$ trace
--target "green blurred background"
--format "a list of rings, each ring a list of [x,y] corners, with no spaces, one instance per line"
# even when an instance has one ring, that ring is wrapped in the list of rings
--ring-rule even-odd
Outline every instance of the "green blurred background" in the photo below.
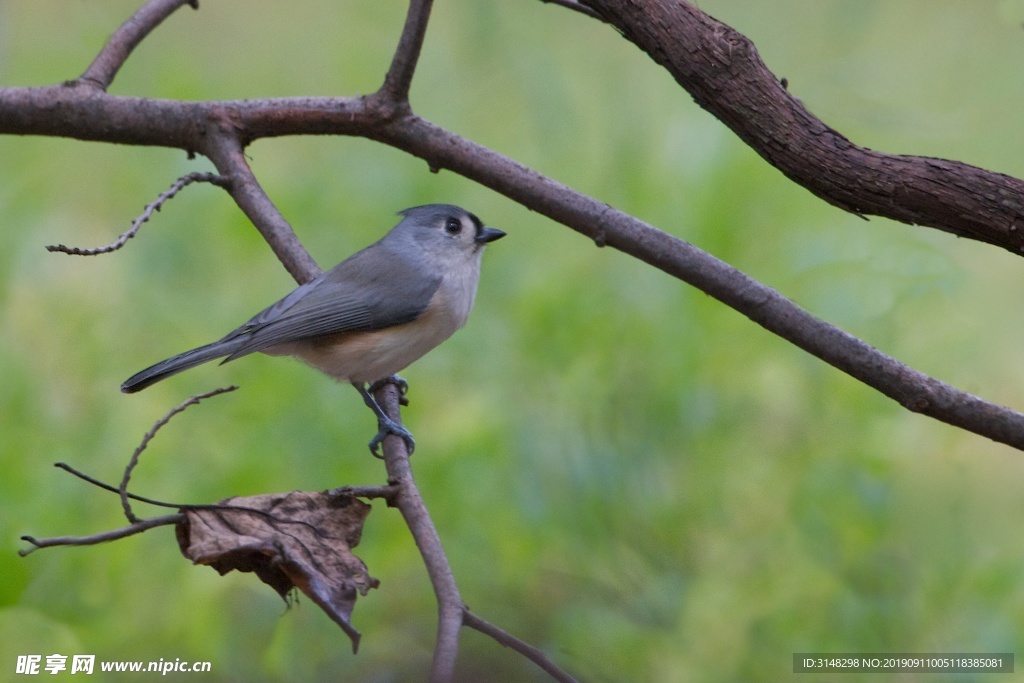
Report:
[[[914,414],[760,329],[701,293],[450,173],[430,174],[425,163],[366,140],[291,138],[257,142],[248,151],[259,179],[321,265],[331,265],[384,233],[400,208],[436,200],[464,205],[510,235],[487,251],[476,310],[467,328],[407,371],[412,404],[403,414],[419,443],[413,465],[468,605],[590,681],[812,681],[790,673],[792,652],[1024,652],[1024,461],[1020,453]],[[383,468],[364,449],[375,425],[356,394],[292,361],[262,357],[197,369],[133,397],[118,393],[119,382],[149,363],[219,336],[292,288],[290,279],[226,194],[209,186],[188,187],[118,255],[81,259],[43,251],[48,243],[94,246],[111,242],[175,177],[210,166],[179,151],[0,137],[0,530],[0,680],[12,675],[15,655],[86,652],[105,660],[209,660],[214,672],[170,681],[422,681],[433,645],[436,612],[424,569],[398,514],[376,502],[358,551],[382,585],[357,604],[353,622],[365,635],[357,657],[337,627],[305,598],[290,609],[254,577],[189,566],[166,528],[114,544],[16,555],[20,535],[85,535],[124,524],[116,498],[50,467],[62,460],[113,483],[151,422],[192,393],[235,382],[244,389],[186,413],[157,435],[132,480],[135,492],[174,502],[211,502],[227,496],[383,482]],[[538,1],[438,0],[411,97],[419,114],[711,251],[825,318],[924,372],[996,402],[1023,408],[1024,261],[1003,251],[926,229],[851,217],[795,187],[689,100],[666,73],[605,25]],[[1024,2],[949,0],[703,0],[700,7],[752,37],[769,66],[812,111],[853,140],[879,150],[954,158],[1022,178],[1019,132],[1024,100]],[[111,88],[117,94],[192,99],[364,94],[379,86],[405,16],[402,0],[324,3],[203,1],[200,12],[181,10],[141,45]],[[138,2],[0,1],[0,84],[54,84],[78,75]],[[478,634],[466,631],[460,661],[461,680],[546,681],[535,667]],[[930,675],[871,680],[1011,680]]]

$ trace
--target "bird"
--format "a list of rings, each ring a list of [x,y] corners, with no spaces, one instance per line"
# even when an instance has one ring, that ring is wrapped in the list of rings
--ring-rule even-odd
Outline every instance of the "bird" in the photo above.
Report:
[[[416,444],[410,432],[387,416],[371,394],[384,381],[393,381],[404,395],[407,383],[395,375],[447,339],[466,323],[474,303],[485,246],[507,235],[503,230],[485,226],[475,214],[452,204],[428,204],[399,211],[402,220],[383,237],[285,296],[219,340],[179,354],[139,371],[121,384],[122,393],[135,393],[171,376],[217,358],[223,358],[222,364],[255,352],[296,357],[334,379],[351,383],[378,420],[378,432],[368,444],[372,453],[379,457],[378,447],[389,433],[402,437],[411,455]]]

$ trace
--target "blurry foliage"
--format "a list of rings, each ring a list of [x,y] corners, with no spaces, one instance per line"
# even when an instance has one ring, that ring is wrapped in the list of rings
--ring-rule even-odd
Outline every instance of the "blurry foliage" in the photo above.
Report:
[[[793,651],[1024,651],[1024,544],[1018,531],[1024,470],[1019,454],[908,412],[692,289],[450,173],[431,174],[421,161],[364,140],[292,138],[258,142],[249,151],[257,176],[324,267],[382,235],[400,208],[435,200],[462,204],[511,235],[488,251],[476,309],[467,328],[405,373],[412,386],[406,420],[419,440],[414,465],[468,603],[480,614],[544,649],[568,669],[593,681],[776,681],[788,678]],[[177,175],[209,166],[170,150],[125,148],[63,140],[0,138],[0,417],[1,499],[0,667],[10,672],[15,653],[87,652],[105,659],[209,659],[217,681],[419,681],[434,646],[433,594],[398,515],[375,502],[359,551],[382,588],[358,603],[352,620],[366,634],[355,658],[337,627],[306,601],[289,609],[251,576],[219,576],[183,562],[167,529],[102,547],[44,551],[19,560],[20,535],[86,534],[122,524],[117,499],[49,467],[62,460],[113,482],[143,431],[181,398],[218,384],[241,383],[243,390],[185,414],[157,436],[132,481],[137,492],[171,501],[208,502],[227,496],[382,482],[384,470],[364,449],[374,424],[354,392],[286,360],[261,357],[197,369],[133,397],[117,393],[120,380],[153,361],[218,337],[293,285],[223,191],[193,186],[172,202],[118,255],[86,259],[45,253],[43,244],[107,244]],[[928,230],[844,215],[788,182],[694,105],[663,71],[605,26],[540,2],[439,1],[412,96],[419,113],[713,252],[842,327],[926,372],[997,401],[1021,407],[1024,270],[1015,256]],[[1014,145],[1024,102],[1024,4],[865,0],[704,0],[701,7],[752,37],[768,64],[812,110],[853,140],[886,151],[947,156],[1022,177],[1024,164]],[[180,11],[142,45],[114,84],[114,93],[197,99],[364,93],[377,88],[404,20],[404,1],[340,3],[210,2]],[[139,1],[10,0],[0,5],[0,83],[45,85],[76,76]],[[477,634],[465,633],[461,664],[464,680],[545,680],[537,670]]]

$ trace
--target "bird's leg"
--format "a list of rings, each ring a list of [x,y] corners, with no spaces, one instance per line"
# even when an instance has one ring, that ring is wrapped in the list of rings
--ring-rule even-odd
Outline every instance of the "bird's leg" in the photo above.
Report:
[[[414,440],[410,432],[387,416],[367,388],[365,384],[352,382],[352,384],[360,394],[365,404],[373,411],[377,418],[379,430],[369,444],[370,451],[376,457],[382,457],[377,450],[380,444],[388,434],[393,434],[402,438],[406,445],[409,455],[413,453],[415,446]],[[378,387],[382,383],[378,382],[371,387]]]
[[[395,373],[385,378],[378,380],[370,384],[368,391],[373,394],[384,385],[390,383],[394,385],[399,390],[399,401],[400,405],[407,406],[409,405],[407,397],[408,389],[408,382]]]

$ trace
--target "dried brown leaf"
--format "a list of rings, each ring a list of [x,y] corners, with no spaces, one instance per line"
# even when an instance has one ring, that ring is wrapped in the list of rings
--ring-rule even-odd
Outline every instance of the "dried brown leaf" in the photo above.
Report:
[[[350,551],[360,540],[363,524],[371,506],[349,495],[321,492],[293,492],[291,493],[229,498],[212,508],[184,510],[185,518],[177,527],[177,537],[183,554],[197,564],[208,564],[223,575],[232,570],[254,573],[286,599],[290,590],[298,588],[326,612],[352,639],[354,652],[358,647],[360,634],[349,622],[358,592],[364,595],[379,582],[368,574],[366,565]]]

